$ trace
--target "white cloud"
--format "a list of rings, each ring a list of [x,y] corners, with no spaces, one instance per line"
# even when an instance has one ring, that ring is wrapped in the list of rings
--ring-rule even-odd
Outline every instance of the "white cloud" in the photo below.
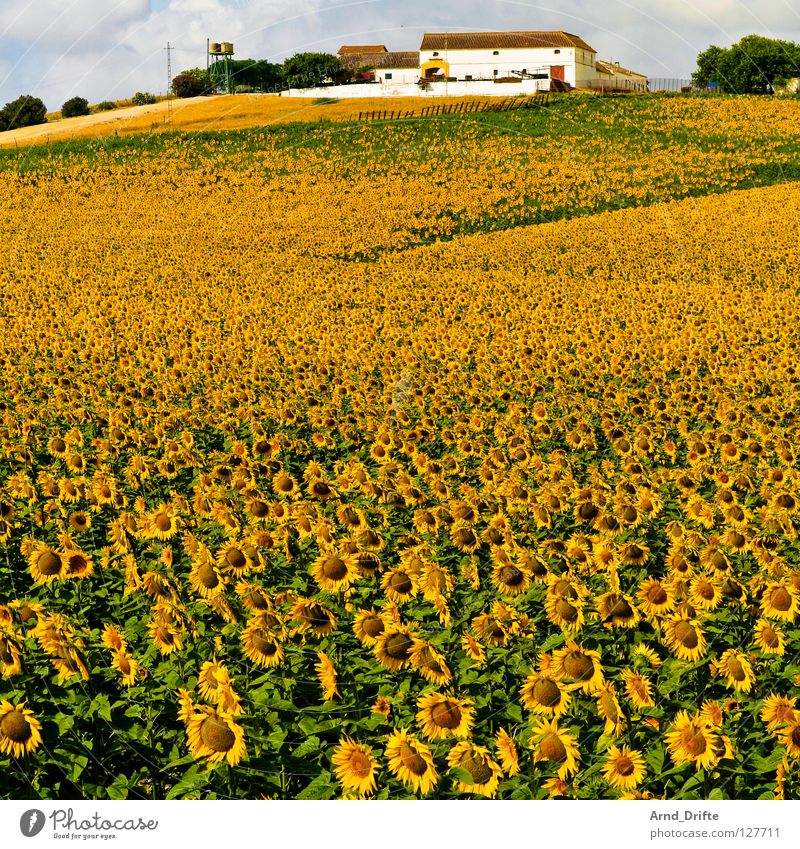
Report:
[[[174,45],[173,72],[205,63],[205,38],[234,41],[239,57],[282,59],[300,50],[336,50],[342,43],[384,43],[395,49],[416,49],[425,29],[562,29],[579,34],[597,49],[598,54],[654,76],[683,76],[691,73],[697,53],[712,43],[728,45],[751,32],[791,38],[800,27],[800,13],[795,0],[622,0],[561,0],[538,3],[525,0],[383,0],[30,0],[23,6],[0,0],[0,38],[7,48],[0,66],[0,105],[24,92],[39,95],[52,110],[75,93],[93,100],[130,96],[135,90],[165,91],[167,83],[165,44],[168,40]]]

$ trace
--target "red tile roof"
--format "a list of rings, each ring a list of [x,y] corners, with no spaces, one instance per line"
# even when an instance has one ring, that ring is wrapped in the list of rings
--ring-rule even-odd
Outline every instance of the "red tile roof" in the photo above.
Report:
[[[613,63],[600,60],[596,62],[596,70],[599,72],[613,75],[626,76],[634,76],[646,78],[646,75],[642,74],[620,66],[620,65]]]
[[[500,49],[519,48],[566,48],[577,47],[592,52],[597,52],[578,36],[561,31],[513,31],[507,32],[441,33],[424,33],[420,50]]]
[[[387,52],[387,48],[383,45],[346,45],[339,48],[338,55],[340,56],[366,53],[370,54],[383,53]]]
[[[345,54],[342,58],[342,65],[349,69],[365,66],[380,69],[420,68],[419,52],[415,51],[394,51],[390,52]]]

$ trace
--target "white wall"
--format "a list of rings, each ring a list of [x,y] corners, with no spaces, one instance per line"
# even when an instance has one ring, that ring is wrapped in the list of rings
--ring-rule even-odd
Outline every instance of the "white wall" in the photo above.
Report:
[[[375,71],[375,77],[377,81],[389,85],[393,85],[411,83],[416,84],[420,78],[421,74],[419,67],[415,68],[377,68]],[[384,76],[388,73],[392,74],[391,80],[386,80]]]
[[[449,50],[440,49],[438,57],[433,55],[434,51],[420,51],[420,65],[430,61],[446,61],[449,65],[449,75],[463,80],[466,75],[472,75],[474,79],[493,79],[495,69],[498,77],[514,76],[513,72],[525,70],[529,73],[548,72],[551,66],[564,65],[564,80],[574,86],[576,82],[576,57],[587,69],[594,66],[595,54],[578,48],[499,48],[495,57],[493,49]]]
[[[293,89],[283,92],[282,96],[306,98],[364,98],[387,97],[428,97],[433,98],[447,96],[511,97],[517,94],[529,95],[549,90],[549,80],[525,80],[519,83],[496,84],[491,81],[480,81],[448,83],[430,83],[430,90],[422,90],[416,84],[366,83],[306,89]]]

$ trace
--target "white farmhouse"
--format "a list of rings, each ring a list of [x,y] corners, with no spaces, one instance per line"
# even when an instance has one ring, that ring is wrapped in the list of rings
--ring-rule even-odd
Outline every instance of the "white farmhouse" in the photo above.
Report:
[[[481,80],[548,79],[567,83],[572,87],[580,87],[597,78],[596,51],[578,36],[561,31],[513,31],[509,32],[429,33],[424,35],[420,49],[420,69],[422,77],[429,79],[443,78],[461,81]]]
[[[415,84],[420,80],[419,55],[418,51],[388,51],[384,45],[369,45],[361,46],[347,45],[340,48],[338,54],[343,67],[355,75],[357,79],[391,85]]]

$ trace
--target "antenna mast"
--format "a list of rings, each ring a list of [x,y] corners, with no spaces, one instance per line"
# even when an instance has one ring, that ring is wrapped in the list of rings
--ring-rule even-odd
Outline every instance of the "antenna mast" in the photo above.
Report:
[[[171,52],[174,48],[168,41],[165,49],[167,53],[167,87],[166,91],[167,97],[167,122],[171,130],[173,125],[172,102],[171,94],[172,82],[172,75]]]

